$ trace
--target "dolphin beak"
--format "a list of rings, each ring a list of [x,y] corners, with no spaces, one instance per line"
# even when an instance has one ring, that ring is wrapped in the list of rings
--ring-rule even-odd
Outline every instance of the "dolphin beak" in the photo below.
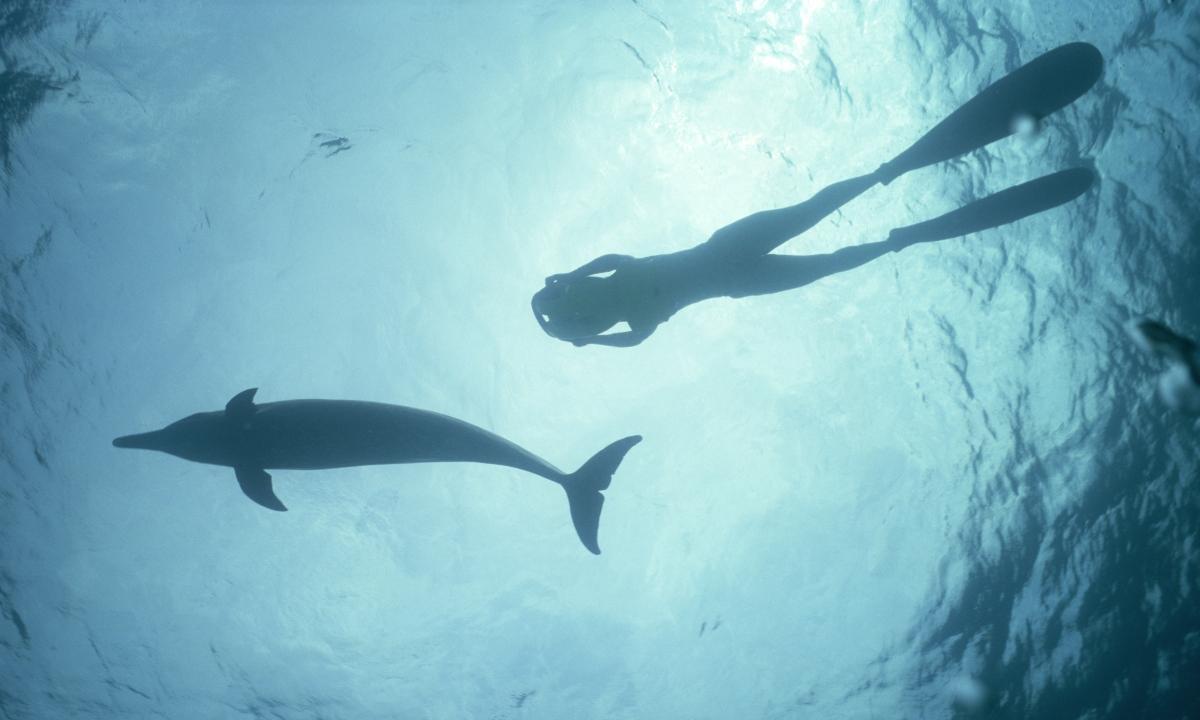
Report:
[[[124,448],[147,449],[157,449],[159,431],[123,436],[117,438],[112,441],[113,447]]]

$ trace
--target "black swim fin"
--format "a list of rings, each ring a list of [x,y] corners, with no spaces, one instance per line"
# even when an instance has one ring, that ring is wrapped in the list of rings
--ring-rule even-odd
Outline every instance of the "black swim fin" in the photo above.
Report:
[[[276,496],[273,491],[271,476],[261,468],[236,467],[235,471],[238,482],[245,495],[258,504],[269,509],[280,511],[287,511],[286,507]]]
[[[998,192],[975,201],[955,210],[928,221],[892,230],[888,239],[899,247],[906,247],[911,244],[949,239],[1001,226],[1069,202],[1086,192],[1094,182],[1096,173],[1084,168],[1075,168],[1051,174]]]
[[[598,542],[598,528],[600,515],[604,502],[604,497],[601,492],[609,487],[612,476],[630,448],[643,439],[635,434],[612,443],[594,455],[576,472],[562,478],[561,483],[566,492],[573,524],[579,538],[586,548],[594,554],[601,554]]]
[[[911,146],[877,171],[880,181],[885,185],[906,172],[959,156],[1012,134],[1018,120],[1025,117],[1038,121],[1074,101],[1094,85],[1103,71],[1103,58],[1097,48],[1087,43],[1077,42],[1061,46],[1045,53],[985,88],[924,135]]]

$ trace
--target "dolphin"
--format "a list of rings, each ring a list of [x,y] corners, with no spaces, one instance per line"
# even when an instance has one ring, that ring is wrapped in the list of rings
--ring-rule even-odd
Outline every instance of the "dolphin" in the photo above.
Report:
[[[566,473],[504,438],[462,420],[426,410],[374,402],[307,399],[255,404],[256,387],[238,393],[219,411],[195,413],[156,431],[114,438],[114,447],[156,450],[197,462],[232,467],[242,491],[258,505],[281,512],[287,509],[275,495],[267,469],[312,470],[369,465],[433,462],[473,462],[505,466],[533,473],[560,485],[566,492],[573,525],[584,546],[595,555],[600,553],[597,536],[604,491],[628,450],[643,439],[636,434],[617,440],[596,453],[574,473]]]

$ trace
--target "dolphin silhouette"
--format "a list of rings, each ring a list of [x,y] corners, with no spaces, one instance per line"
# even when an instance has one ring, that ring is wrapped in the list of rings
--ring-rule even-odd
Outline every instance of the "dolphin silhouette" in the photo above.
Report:
[[[240,487],[251,500],[269,509],[283,511],[287,509],[275,495],[267,469],[312,470],[369,465],[432,462],[473,462],[505,466],[536,474],[564,487],[573,524],[583,545],[594,554],[600,554],[597,538],[599,519],[604,500],[603,492],[627,451],[643,439],[638,434],[617,440],[595,454],[574,473],[566,473],[504,438],[467,422],[426,410],[374,402],[306,399],[254,404],[255,388],[236,394],[222,411],[196,413],[156,431],[115,438],[113,446],[161,451],[191,461],[233,467]]]

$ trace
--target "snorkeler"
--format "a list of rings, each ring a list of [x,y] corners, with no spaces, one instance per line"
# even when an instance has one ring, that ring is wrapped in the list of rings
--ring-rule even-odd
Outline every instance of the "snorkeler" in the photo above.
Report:
[[[1143,350],[1167,362],[1167,368],[1158,375],[1158,390],[1160,398],[1172,409],[1189,414],[1200,415],[1200,349],[1194,341],[1178,334],[1162,323],[1144,318],[1136,318],[1125,325],[1126,332]]]
[[[640,343],[683,307],[705,299],[768,294],[801,287],[826,276],[858,267],[880,256],[919,243],[948,239],[1002,225],[1074,200],[1091,186],[1095,174],[1085,169],[1066,170],[998,192],[932,220],[892,231],[886,240],[843,248],[833,253],[807,256],[775,255],[770,251],[805,231],[877,183],[888,184],[902,174],[962,155],[1013,133],[1019,123],[1036,122],[1078,98],[1098,80],[1104,63],[1097,49],[1086,43],[1071,43],[1047,52],[981,91],[898,156],[871,173],[832,184],[799,205],[752,214],[716,231],[706,242],[684,251],[641,258],[616,254],[604,255],[568,273],[551,275],[532,299],[533,315],[546,333],[579,346],[595,344],[626,348]],[[606,332],[624,321],[628,331]]]

